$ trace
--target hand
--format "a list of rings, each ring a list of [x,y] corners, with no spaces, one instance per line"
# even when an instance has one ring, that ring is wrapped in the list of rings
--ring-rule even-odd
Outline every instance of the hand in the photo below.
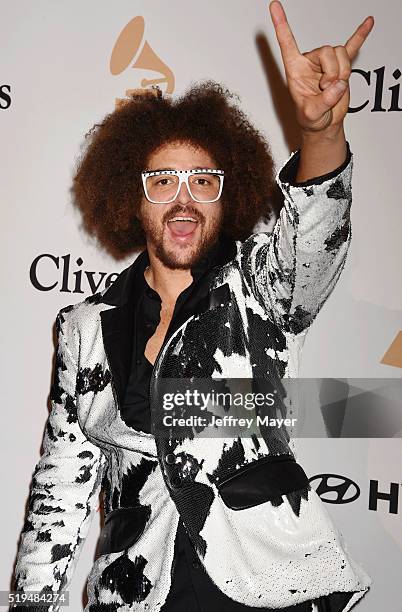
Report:
[[[296,106],[296,116],[301,129],[307,132],[332,131],[340,128],[348,110],[350,98],[349,79],[351,72],[351,63],[370,32],[374,24],[374,19],[371,15],[363,21],[344,45],[335,46],[325,45],[308,52],[301,54],[287,20],[285,12],[279,0],[274,0],[269,3],[269,8],[282,56],[289,90]]]

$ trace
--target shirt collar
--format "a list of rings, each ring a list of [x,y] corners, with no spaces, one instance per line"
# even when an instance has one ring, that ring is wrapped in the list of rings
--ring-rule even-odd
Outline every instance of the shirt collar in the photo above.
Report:
[[[219,236],[217,240],[208,250],[204,256],[191,267],[191,271],[194,281],[201,276],[210,269],[217,263],[218,257],[222,247],[222,236]]]

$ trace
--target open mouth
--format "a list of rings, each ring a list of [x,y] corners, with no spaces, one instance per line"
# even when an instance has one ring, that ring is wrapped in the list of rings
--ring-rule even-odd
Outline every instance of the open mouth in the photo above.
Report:
[[[169,220],[168,219],[167,225],[170,231],[174,238],[186,238],[191,236],[195,232],[198,222],[196,218],[189,216],[176,216]]]

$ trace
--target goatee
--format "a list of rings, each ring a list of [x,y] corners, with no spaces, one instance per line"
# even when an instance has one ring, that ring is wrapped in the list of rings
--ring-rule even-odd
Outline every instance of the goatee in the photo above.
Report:
[[[176,248],[166,248],[163,241],[164,233],[163,229],[168,219],[172,218],[176,215],[183,215],[195,217],[202,231],[205,227],[205,218],[200,214],[198,210],[186,207],[184,212],[182,207],[178,206],[170,210],[162,220],[162,228],[160,222],[156,223],[150,218],[145,216],[141,217],[140,221],[148,243],[152,244],[155,256],[160,260],[163,265],[172,270],[183,269],[188,269],[192,267],[202,259],[217,241],[221,232],[221,217],[218,218],[212,226],[210,226],[207,233],[203,235],[203,239],[199,241],[194,245],[186,247],[187,253],[185,257],[179,257],[182,250],[178,244]]]

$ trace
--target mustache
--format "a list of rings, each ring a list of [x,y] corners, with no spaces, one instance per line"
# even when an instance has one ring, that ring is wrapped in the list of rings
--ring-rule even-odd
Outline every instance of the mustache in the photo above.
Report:
[[[190,206],[184,207],[180,205],[176,205],[165,214],[163,218],[163,223],[167,222],[170,218],[177,216],[191,216],[200,221],[204,221],[205,217],[196,209]]]

